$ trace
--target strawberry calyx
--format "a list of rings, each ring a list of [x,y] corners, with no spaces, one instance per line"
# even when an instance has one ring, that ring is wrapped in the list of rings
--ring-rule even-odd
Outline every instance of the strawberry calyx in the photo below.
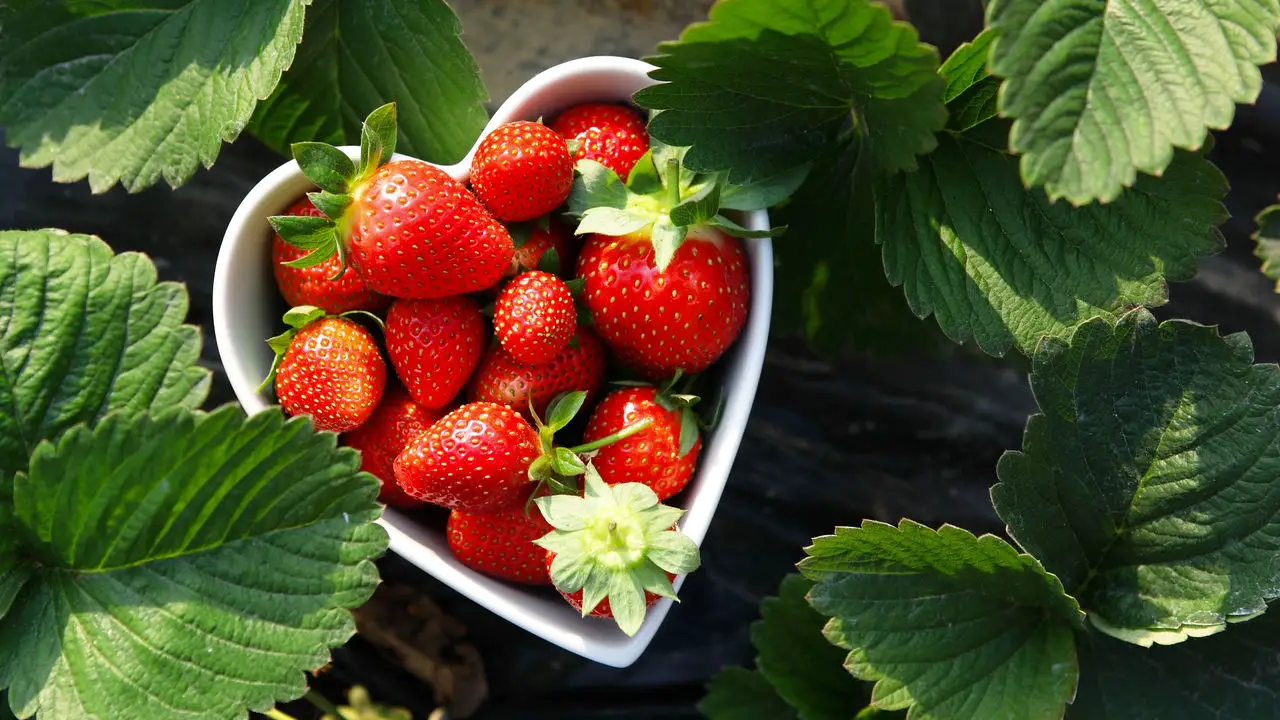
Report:
[[[288,267],[303,268],[318,265],[337,254],[340,267],[331,280],[339,279],[347,270],[345,237],[351,207],[357,200],[363,185],[371,178],[378,168],[390,161],[394,154],[397,136],[396,105],[393,101],[371,112],[362,124],[359,164],[355,163],[343,152],[334,146],[320,142],[297,142],[290,147],[301,171],[321,190],[307,193],[311,202],[324,216],[272,216],[267,220],[285,242],[310,252],[300,258],[284,263]]]
[[[290,308],[283,316],[283,321],[288,327],[287,331],[265,340],[274,353],[273,361],[267,376],[256,390],[260,392],[273,383],[279,367],[296,334],[304,328],[324,318],[333,317],[349,318],[356,315],[365,316],[375,321],[379,328],[386,330],[382,319],[373,313],[362,310],[351,310],[336,315],[328,313],[323,309],[309,304]]]
[[[568,214],[580,220],[575,234],[598,234],[620,237],[646,231],[654,248],[654,263],[659,271],[665,271],[692,228],[702,226],[712,227],[734,237],[745,238],[775,237],[786,230],[785,226],[759,230],[745,228],[722,214],[722,195],[731,189],[725,173],[698,173],[684,166],[683,159],[688,148],[668,146],[654,139],[650,148],[637,162],[624,182],[613,170],[594,160],[584,159],[575,163],[575,177],[569,200]],[[732,210],[758,209],[735,203]]]
[[[530,397],[529,410],[539,437],[540,455],[530,465],[527,474],[536,487],[530,497],[530,501],[547,491],[553,494],[577,494],[581,492],[577,478],[586,472],[587,466],[583,456],[629,437],[646,429],[653,423],[651,419],[642,420],[606,437],[572,447],[557,446],[554,441],[555,434],[569,425],[584,405],[586,398],[586,391],[573,391],[557,395],[548,406],[546,423],[541,419],[534,408]]]
[[[625,634],[635,636],[646,617],[646,592],[679,601],[669,576],[692,573],[701,564],[697,545],[675,527],[684,510],[661,504],[653,490],[641,483],[606,484],[592,465],[587,464],[584,474],[585,486],[583,496],[551,495],[533,501],[554,530],[533,542],[553,555],[550,567],[551,581],[562,594],[582,591],[582,614],[584,618],[607,598],[614,619]]]
[[[706,422],[699,416],[695,408],[702,398],[688,391],[697,377],[689,376],[681,392],[673,392],[684,374],[678,369],[665,384],[656,389],[654,402],[667,412],[680,412],[679,456],[684,457],[692,450],[698,439],[700,430],[710,430],[715,424]],[[628,381],[624,380],[611,383],[623,387],[655,387],[650,383],[639,381]]]

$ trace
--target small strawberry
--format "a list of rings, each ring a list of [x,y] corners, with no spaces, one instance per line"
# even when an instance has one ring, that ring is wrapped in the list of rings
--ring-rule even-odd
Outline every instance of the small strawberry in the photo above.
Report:
[[[395,300],[389,309],[386,320],[386,339],[389,356],[397,374],[415,401],[426,408],[436,409],[444,407],[457,396],[478,364],[486,343],[486,325],[478,304],[467,296],[453,296],[435,300]]]
[[[574,241],[565,225],[553,216],[547,216],[545,226],[536,222],[525,224],[523,228],[516,226],[511,229],[513,239],[517,244],[507,276],[513,276],[525,270],[544,270],[559,275],[561,270],[571,273],[575,265],[576,259]],[[554,250],[555,268],[544,267],[544,260],[550,250]],[[522,242],[518,234],[522,228],[527,236]]]
[[[309,305],[292,309],[284,315],[284,321],[291,329],[267,341],[277,356],[263,387],[272,382],[282,409],[289,415],[310,415],[315,429],[341,433],[357,428],[369,419],[382,397],[387,379],[386,364],[371,333],[353,320],[327,315],[323,310]]]
[[[572,294],[565,282],[554,275],[536,270],[523,273],[506,285],[496,299],[493,318],[496,335],[503,349],[515,359],[524,363],[537,364],[549,361],[562,351],[573,337],[577,326],[577,314]]]
[[[396,139],[395,103],[377,109],[364,121],[359,167],[334,146],[314,142],[294,143],[293,154],[304,174],[322,190],[308,196],[325,217],[271,217],[269,222],[286,242],[311,252],[294,263],[318,265],[337,254],[339,274],[347,272],[347,263],[374,291],[399,298],[430,299],[480,291],[497,284],[509,266],[515,248],[508,232],[463,185],[436,167],[420,160],[391,160]]]
[[[289,244],[277,233],[273,236],[272,253],[272,266],[278,289],[289,306],[317,306],[334,316],[351,310],[382,311],[391,302],[390,298],[376,293],[354,272],[343,273],[337,280],[331,279],[340,271],[340,264],[336,255],[318,265],[296,267],[290,264],[306,256],[307,251]],[[286,209],[286,216],[324,217],[305,196]]]
[[[697,399],[686,395],[671,395],[653,387],[624,387],[607,394],[591,414],[583,438],[584,442],[590,442],[646,419],[653,423],[643,431],[599,450],[593,459],[593,463],[603,480],[610,485],[636,482],[646,484],[664,501],[682,490],[692,477],[702,445],[691,403]]]
[[[609,168],[622,178],[626,178],[636,163],[649,148],[649,137],[644,119],[640,113],[628,106],[619,104],[589,103],[571,107],[560,114],[549,126],[567,140],[577,140],[577,150],[573,156],[574,160],[588,159],[593,160]]]
[[[550,213],[567,199],[573,182],[573,164],[565,139],[539,122],[515,121],[498,126],[482,140],[473,157],[471,169],[471,182],[477,196],[495,217],[506,222],[530,220]]]
[[[534,365],[522,363],[514,359],[499,346],[492,346],[483,357],[467,388],[467,396],[472,401],[484,401],[506,405],[528,416],[531,397],[534,412],[545,418],[548,405],[559,394],[576,390],[586,392],[586,403],[590,403],[601,388],[606,368],[606,353],[601,342],[589,328],[580,327],[574,337],[577,342],[570,342],[550,362]]]
[[[449,516],[446,531],[449,546],[454,555],[466,566],[491,576],[516,582],[538,585],[551,585],[545,551],[532,542],[552,530],[535,505],[527,508],[523,506],[493,514],[474,514],[453,510]]]
[[[413,507],[423,503],[407,494],[395,483],[393,464],[395,459],[413,439],[424,432],[444,414],[439,411],[427,409],[415,403],[402,386],[393,382],[386,390],[381,401],[368,421],[342,436],[342,443],[361,452],[361,470],[378,477],[382,483],[379,498],[385,504],[396,507]]]
[[[533,501],[554,530],[534,542],[547,551],[548,571],[558,592],[583,615],[612,616],[625,634],[633,637],[643,624],[647,607],[659,597],[677,599],[672,583],[675,576],[693,572],[700,565],[697,545],[674,528],[684,511],[660,504],[652,490],[646,485],[629,483],[614,486],[606,485],[590,463],[584,471],[584,496],[552,495]]]

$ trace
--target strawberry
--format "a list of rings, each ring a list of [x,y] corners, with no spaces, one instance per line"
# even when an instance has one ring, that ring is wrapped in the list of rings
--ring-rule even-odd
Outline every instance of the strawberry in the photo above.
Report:
[[[513,276],[525,270],[535,270],[540,269],[559,274],[558,270],[543,267],[543,262],[549,250],[555,250],[556,266],[571,271],[575,264],[574,245],[569,233],[562,222],[551,216],[547,216],[545,226],[532,222],[525,229],[526,238],[521,242],[516,228],[512,228],[511,233],[517,244],[507,276]]]
[[[387,388],[381,401],[368,421],[342,436],[342,443],[361,452],[361,470],[378,477],[382,484],[379,499],[385,504],[396,507],[413,507],[423,502],[405,494],[395,482],[393,465],[395,459],[409,443],[443,415],[440,411],[428,409],[416,404],[401,385],[394,383]]]
[[[514,359],[499,346],[492,346],[483,357],[467,388],[467,397],[472,401],[482,401],[503,404],[527,415],[531,396],[534,411],[545,418],[548,405],[559,394],[576,390],[585,392],[588,404],[598,392],[603,382],[606,366],[606,355],[603,345],[590,329],[581,326],[575,336],[576,342],[570,342],[551,361],[536,365],[525,364]]]
[[[540,456],[540,435],[524,418],[508,407],[491,403],[468,403],[443,417],[407,446],[394,462],[394,472],[397,482],[410,496],[456,510],[472,513],[495,513],[521,507],[530,492],[529,466]]]
[[[583,298],[599,334],[622,361],[649,379],[666,379],[681,369],[686,375],[702,372],[721,356],[736,339],[746,323],[749,300],[749,277],[741,241],[713,227],[697,225],[688,228],[687,235],[664,269],[660,269],[648,232],[640,231],[619,237],[594,233],[587,238],[579,256],[577,272],[585,281]]]
[[[386,339],[389,356],[398,376],[416,402],[426,408],[436,409],[445,407],[462,389],[478,363],[486,343],[486,328],[484,319],[476,302],[465,295],[431,300],[395,300],[389,309],[386,320]]]
[[[283,319],[292,329],[267,341],[276,353],[276,359],[263,387],[274,381],[275,392],[282,408],[289,416],[310,415],[315,429],[342,433],[357,428],[369,419],[382,397],[387,379],[386,365],[370,332],[352,320],[328,315],[318,307],[304,306],[287,311]]]
[[[600,163],[625,179],[636,163],[649,148],[649,138],[644,119],[640,113],[628,106],[619,104],[589,103],[572,107],[564,111],[549,126],[567,140],[577,140],[577,149],[573,156],[573,160],[589,159]]]
[[[316,266],[295,267],[288,264],[305,257],[307,251],[289,244],[277,233],[273,236],[272,253],[272,266],[276,282],[281,294],[289,306],[315,306],[335,315],[352,310],[382,311],[390,302],[390,298],[376,293],[354,272],[342,274],[337,280],[331,279],[340,271],[340,263],[334,256]],[[286,216],[324,217],[305,196],[286,209]]]
[[[662,505],[648,486],[630,483],[613,486],[605,484],[591,463],[584,470],[584,495],[550,495],[533,501],[553,530],[534,542],[547,551],[547,566],[553,585],[567,602],[584,616],[613,617],[625,634],[633,637],[645,620],[646,608],[660,597],[677,598],[672,583],[676,575],[691,573],[700,565],[697,544],[674,528],[684,510]]]
[[[583,438],[584,442],[590,442],[647,419],[653,421],[649,428],[599,450],[593,459],[593,463],[603,480],[610,485],[634,482],[643,483],[653,489],[660,501],[666,500],[684,488],[692,477],[702,445],[689,396],[672,396],[653,387],[624,387],[607,394],[591,414]]]
[[[527,512],[523,506],[493,514],[475,514],[454,510],[450,513],[446,530],[450,551],[466,566],[491,576],[516,582],[538,585],[550,585],[551,581],[546,560],[546,551],[532,542],[552,530],[535,506],[529,506]]]
[[[376,292],[400,298],[432,299],[480,291],[497,284],[510,265],[515,246],[508,232],[463,185],[436,167],[419,160],[391,160],[396,138],[395,103],[377,109],[364,121],[359,167],[334,146],[312,142],[293,144],[294,156],[303,172],[323,191],[308,195],[325,217],[271,217],[269,222],[286,242],[311,252],[295,263],[319,265],[337,254],[340,275],[351,269]]]
[[[563,350],[573,336],[577,325],[577,314],[572,294],[564,281],[551,274],[536,270],[523,273],[506,285],[496,299],[494,310],[494,327],[501,346],[517,361],[532,364],[548,362]]]
[[[476,194],[493,215],[502,221],[513,222],[529,220],[548,214],[564,202],[568,196],[573,183],[573,164],[565,139],[539,122],[515,121],[498,126],[482,140],[473,157],[471,168],[471,182]]]

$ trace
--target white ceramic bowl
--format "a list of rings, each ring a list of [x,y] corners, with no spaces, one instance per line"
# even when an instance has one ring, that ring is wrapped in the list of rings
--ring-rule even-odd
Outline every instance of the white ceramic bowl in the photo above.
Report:
[[[264,340],[280,332],[284,305],[274,284],[270,263],[271,229],[266,218],[280,213],[312,186],[293,160],[268,173],[243,199],[226,231],[216,264],[213,292],[213,317],[217,347],[234,392],[248,414],[261,411],[274,401],[269,394],[255,390],[268,371],[273,357]],[[391,549],[418,567],[507,620],[559,646],[600,663],[617,667],[628,667],[643,653],[670,609],[672,601],[663,599],[651,608],[640,631],[630,639],[610,622],[582,618],[561,600],[479,574],[458,562],[448,549],[443,527],[428,527],[389,507],[381,521],[389,533]],[[688,510],[681,523],[683,532],[701,545],[719,501],[746,426],[763,362],[771,311],[773,264],[770,240],[747,240],[752,286],[749,320],[739,341],[722,360],[725,404],[719,425],[705,439],[699,469],[689,488],[675,500]],[[628,101],[634,92],[655,82],[646,75],[653,67],[638,60],[616,57],[588,57],[556,65],[528,81],[499,108],[483,133],[507,121],[553,116],[559,110],[584,101]],[[768,229],[770,220],[763,210],[738,218],[749,229]],[[456,179],[466,181],[473,149],[460,163],[442,168]],[[358,147],[343,147],[352,158],[358,157]]]

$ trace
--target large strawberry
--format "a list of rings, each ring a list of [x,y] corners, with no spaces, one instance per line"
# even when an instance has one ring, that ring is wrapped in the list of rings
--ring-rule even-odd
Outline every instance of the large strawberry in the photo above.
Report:
[[[545,222],[537,221],[515,225],[510,228],[516,246],[511,265],[507,274],[513,276],[525,270],[544,270],[555,274],[572,273],[576,263],[576,244],[565,225],[553,216],[546,216]],[[554,262],[550,262],[550,257],[554,257]]]
[[[340,274],[347,272],[347,262],[374,291],[399,298],[429,299],[479,291],[495,285],[510,265],[515,246],[506,228],[494,219],[464,185],[426,162],[409,159],[391,161],[396,139],[395,103],[378,108],[364,121],[359,167],[340,150],[324,143],[309,142],[293,144],[293,154],[304,174],[323,190],[308,196],[325,217],[272,217],[269,221],[286,242],[310,251],[297,265],[320,264],[337,254]]]
[[[382,397],[387,379],[386,364],[371,333],[359,324],[347,318],[330,316],[318,307],[305,306],[290,309],[283,317],[290,330],[267,341],[277,356],[263,387],[273,382],[277,397],[284,412],[290,415],[310,415],[314,428],[342,433],[357,428],[369,419]]]
[[[533,542],[552,530],[536,506],[529,505],[493,514],[476,514],[453,510],[450,514],[446,529],[447,541],[452,552],[464,565],[490,576],[521,583],[540,585],[551,585],[545,551]]]
[[[545,418],[548,405],[559,394],[576,390],[585,392],[587,405],[592,401],[602,385],[606,367],[606,355],[603,345],[591,330],[581,326],[572,341],[548,362],[534,365],[520,362],[496,345],[487,350],[467,387],[468,400],[491,402],[506,405],[527,415],[531,401],[534,411]]]
[[[342,436],[342,443],[361,452],[361,469],[379,478],[381,485],[379,499],[388,505],[396,507],[412,507],[423,503],[416,499],[403,492],[395,481],[393,464],[395,459],[411,441],[424,432],[443,415],[440,411],[425,408],[415,403],[401,385],[392,382],[387,388],[381,401],[368,421]]]
[[[556,276],[542,271],[535,270],[520,274],[503,288],[495,301],[493,321],[496,335],[502,347],[514,358],[522,362],[536,364],[547,362],[558,355],[573,337],[577,324],[577,312],[572,294],[565,282]]]
[[[464,295],[432,300],[396,300],[388,311],[385,326],[388,353],[398,376],[416,402],[427,408],[437,409],[447,406],[462,389],[478,364],[486,343],[486,326],[479,307],[475,301]]]
[[[278,233],[273,236],[272,251],[272,266],[278,289],[289,306],[316,306],[334,315],[353,310],[379,311],[386,308],[391,299],[372,290],[356,272],[348,272],[333,280],[341,268],[338,258],[333,256],[318,265],[293,266],[296,262],[305,257],[309,251],[288,244]],[[305,196],[286,209],[286,216],[324,217],[323,215]]]
[[[672,583],[674,576],[692,572],[700,565],[697,544],[674,528],[684,511],[660,504],[650,487],[639,484],[606,485],[590,463],[584,470],[584,496],[554,495],[533,501],[554,530],[534,542],[546,549],[549,572],[556,589],[581,615],[612,616],[624,633],[633,637],[643,623],[647,607],[659,597],[677,598]]]
[[[636,482],[646,484],[654,490],[660,501],[673,496],[685,487],[693,475],[702,445],[698,430],[697,420],[691,408],[691,396],[674,394],[651,387],[623,387],[610,393],[596,406],[589,419],[582,439],[587,442],[608,436],[628,426],[647,419],[653,422],[643,431],[599,450],[592,461],[603,480],[610,485]]]
[[[627,105],[600,103],[587,103],[571,107],[557,116],[549,127],[568,140],[576,141],[577,149],[573,156],[574,161],[585,159],[593,160],[605,166],[623,178],[627,177],[637,162],[649,148],[649,138],[644,119],[637,111]]]
[[[562,204],[569,195],[573,180],[573,164],[565,139],[539,122],[515,121],[498,126],[482,140],[473,157],[471,168],[471,182],[477,196],[498,219],[510,222],[529,220],[548,214]]]
[[[622,361],[650,380],[668,379],[678,371],[690,374],[703,372],[729,348],[745,326],[750,295],[749,278],[744,250],[736,236],[755,237],[775,235],[782,229],[747,230],[720,214],[721,179],[717,176],[702,176],[682,171],[678,150],[658,145],[640,160],[625,188],[611,170],[589,159],[577,163],[582,177],[576,182],[569,210],[582,218],[576,233],[588,235],[577,261],[577,275],[586,282],[582,298],[591,314],[597,332]],[[746,194],[738,194],[745,204],[755,203]]]

